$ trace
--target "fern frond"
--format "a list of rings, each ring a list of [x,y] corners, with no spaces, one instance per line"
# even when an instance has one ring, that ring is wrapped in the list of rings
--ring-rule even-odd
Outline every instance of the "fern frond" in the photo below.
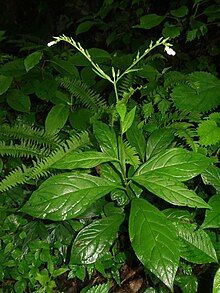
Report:
[[[21,166],[23,167],[19,167],[14,170],[8,174],[8,176],[3,179],[0,183],[0,192],[3,192],[8,190],[20,184],[24,184],[27,180],[27,177],[26,177],[29,171],[30,170],[23,165]]]
[[[173,128],[175,132],[174,131],[175,136],[179,137],[180,139],[184,139],[186,143],[193,151],[197,152],[199,146],[198,145],[198,141],[197,143],[194,139],[197,135],[195,129],[190,128],[191,124],[187,123],[175,123],[172,128]]]
[[[88,134],[87,132],[83,132],[77,136],[72,137],[55,150],[47,157],[41,160],[33,161],[34,166],[29,176],[32,179],[37,179],[41,177],[45,172],[49,171],[50,168],[54,168],[51,166],[56,162],[62,158],[68,153],[78,148],[80,148],[84,147],[90,143],[89,140]]]
[[[130,73],[131,74],[127,74],[122,80],[119,86],[118,87],[118,91],[119,95],[123,97],[124,93],[129,92],[129,90],[135,82],[135,79],[134,74]]]
[[[167,88],[182,84],[184,84],[188,83],[187,75],[178,71],[167,71],[164,75],[164,87]]]
[[[87,131],[75,136],[74,136],[69,139],[59,147],[55,150],[47,157],[40,160],[33,161],[33,167],[27,168],[23,165],[10,173],[0,183],[0,192],[5,191],[20,184],[26,183],[31,179],[38,179],[47,176],[51,174],[52,165],[60,159],[64,157],[66,153],[67,153],[78,148],[81,148],[86,146],[90,143]]]
[[[56,148],[60,143],[61,142],[58,136],[43,132],[45,131],[29,125],[21,124],[23,123],[19,123],[12,126],[8,125],[9,124],[4,124],[0,126],[0,137],[2,140],[9,139],[17,139],[22,140],[28,142],[34,142],[37,144],[44,146],[48,146],[54,148]]]
[[[86,107],[95,111],[105,110],[106,109],[106,105],[105,101],[101,98],[99,94],[96,93],[91,89],[84,83],[79,80],[71,80],[67,77],[62,77],[64,78],[59,78],[57,79],[61,86],[63,87],[71,93],[76,99],[79,102]]]
[[[140,160],[137,152],[134,146],[133,148],[128,141],[123,141],[124,145],[125,154],[126,158],[126,163],[128,163],[134,166],[134,167],[138,167],[139,163],[140,165]]]
[[[21,144],[14,144],[11,140],[10,144],[6,144],[3,140],[3,142],[0,142],[0,156],[4,156],[21,157],[31,158],[36,157],[40,158],[44,157],[49,154],[49,153],[48,149],[44,148],[39,148],[39,146],[35,144],[29,143],[31,142],[25,143],[27,142],[21,142]]]

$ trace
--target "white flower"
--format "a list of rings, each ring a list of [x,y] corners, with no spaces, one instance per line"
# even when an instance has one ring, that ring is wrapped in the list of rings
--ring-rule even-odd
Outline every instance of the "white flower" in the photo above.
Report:
[[[174,56],[176,53],[173,49],[167,46],[165,46],[165,50],[168,55],[170,55]]]
[[[57,43],[54,41],[52,41],[48,43],[47,46],[50,47],[54,45],[55,44]]]

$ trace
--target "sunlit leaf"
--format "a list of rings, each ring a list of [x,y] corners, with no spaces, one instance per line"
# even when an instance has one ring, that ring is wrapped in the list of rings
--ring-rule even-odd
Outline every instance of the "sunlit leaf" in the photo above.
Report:
[[[43,182],[37,190],[33,192],[30,198],[27,202],[20,210],[34,217],[43,218],[58,221],[74,218],[78,217],[81,214],[94,202],[119,186],[102,178],[85,174],[64,173],[56,175]]]
[[[100,220],[94,221],[80,231],[74,241],[72,248],[71,263],[78,264],[90,264],[95,262],[105,254],[110,248],[112,244],[116,237],[119,227],[123,220],[123,215],[116,214],[113,216],[107,217]]]
[[[170,288],[172,289],[175,276],[179,262],[179,244],[176,235],[175,229],[169,220],[160,211],[145,200],[141,199],[134,199],[132,202],[129,223],[129,233],[133,249],[140,260],[144,265]]]

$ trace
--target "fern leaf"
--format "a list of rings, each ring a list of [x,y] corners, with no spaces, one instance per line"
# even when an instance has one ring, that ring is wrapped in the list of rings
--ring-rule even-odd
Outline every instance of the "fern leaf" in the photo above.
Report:
[[[58,78],[58,82],[60,82],[60,85],[70,92],[76,99],[79,102],[86,107],[95,111],[105,110],[106,109],[106,105],[105,101],[101,98],[99,94],[96,93],[91,89],[84,83],[79,80],[71,80],[67,77],[63,77],[65,78]]]
[[[198,144],[194,139],[196,136],[197,135],[195,130],[190,128],[192,125],[192,124],[182,122],[184,123],[176,123],[171,126],[171,128],[175,130],[174,134],[181,139],[184,139],[186,143],[192,150],[196,152],[198,149]]]
[[[22,167],[19,167],[14,170],[11,172],[10,172],[8,176],[3,179],[0,183],[0,192],[3,192],[8,190],[20,184],[22,184],[26,182],[27,178],[28,177],[26,177],[29,171],[23,164]]]
[[[64,157],[67,153],[77,149],[77,148],[81,148],[89,144],[88,132],[83,132],[83,133],[73,137],[68,140],[55,150],[47,157],[41,160],[41,161],[37,160],[36,162],[33,162],[34,166],[29,176],[31,179],[35,179],[39,178],[43,175],[41,174],[46,174],[45,172],[49,171],[53,164]]]
[[[11,141],[12,142],[8,145],[3,141],[4,142],[0,142],[0,156],[4,156],[21,157],[25,157],[27,158],[32,157],[30,158],[36,157],[40,158],[45,156],[49,154],[49,151],[45,148],[40,148],[35,144],[29,143],[31,142],[25,143],[27,142],[21,142],[21,144],[15,144]]]
[[[140,160],[137,152],[135,148],[130,145],[128,141],[123,141],[124,145],[125,154],[126,158],[126,163],[128,163],[135,167],[138,167],[139,163],[140,165]]]
[[[6,138],[13,139],[19,139],[28,142],[34,142],[37,144],[50,147],[55,148],[60,145],[60,140],[58,136],[43,132],[45,131],[29,125],[19,123],[12,126],[8,125],[9,124],[4,124],[0,126],[0,138],[3,140],[8,139]]]
[[[31,179],[38,179],[47,176],[51,174],[52,165],[57,161],[63,157],[66,153],[76,149],[84,147],[89,144],[89,138],[87,132],[83,132],[77,136],[72,137],[55,150],[47,157],[40,160],[33,161],[33,167],[27,168],[22,165],[22,168],[18,168],[13,171],[6,177],[0,182],[0,192],[5,191],[20,184],[26,183]]]
[[[134,76],[131,72],[130,74],[127,74],[122,80],[118,88],[118,91],[119,95],[123,97],[125,92],[126,93],[129,92],[129,89],[132,88],[133,85],[135,81]]]

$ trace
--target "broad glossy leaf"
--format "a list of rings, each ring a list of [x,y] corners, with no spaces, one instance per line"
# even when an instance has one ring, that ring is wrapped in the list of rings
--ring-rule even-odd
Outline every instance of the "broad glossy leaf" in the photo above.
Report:
[[[208,203],[210,205],[212,209],[206,211],[205,219],[202,225],[202,228],[220,228],[220,194],[218,194],[213,196],[212,196]]]
[[[171,223],[158,209],[143,199],[136,199],[132,200],[129,224],[129,232],[132,246],[137,256],[144,265],[170,288],[172,289],[175,276],[178,267],[179,259],[179,245],[174,226]]]
[[[181,245],[180,249],[181,257],[182,257],[188,261],[191,262],[199,264],[205,263],[218,262],[215,250],[211,241],[208,235],[201,229],[200,229],[195,230],[195,225],[188,224],[184,223],[175,222],[175,227],[176,225],[177,232],[181,240]]]
[[[172,204],[179,206],[184,206],[202,208],[210,208],[210,206],[201,198],[193,191],[188,189],[183,183],[172,177],[163,175],[159,176],[158,174],[154,175],[153,173],[149,173],[144,175],[135,176],[131,179],[143,186],[156,195],[166,201]]]
[[[98,141],[101,148],[103,152],[104,152],[110,156],[117,158],[118,158],[118,153],[117,138],[115,133],[114,130],[104,123],[97,121],[96,121],[93,126],[95,136]]]
[[[216,273],[214,279],[213,288],[212,293],[219,293],[220,291],[220,268],[219,268]]]
[[[49,113],[48,114],[45,123],[45,131],[48,133],[54,133],[52,134],[59,132],[60,130],[65,124],[68,118],[69,112],[69,106],[65,104],[58,104],[54,106],[53,106]]]
[[[117,169],[116,169],[114,165],[110,163],[105,163],[100,166],[99,165],[98,171],[100,175],[100,177],[104,178],[112,182],[117,183],[117,185],[122,184],[122,179],[120,173],[121,172]]]
[[[90,264],[95,262],[105,254],[109,250],[115,239],[119,228],[123,220],[123,215],[116,215],[107,217],[100,220],[94,221],[89,225],[82,229],[78,234],[74,241],[72,248],[71,259],[71,263],[78,264]]]
[[[148,159],[161,152],[166,150],[171,144],[174,138],[174,135],[172,130],[170,129],[163,128],[161,129],[157,129],[152,133],[148,139],[147,144],[146,151],[146,155],[147,159]]]
[[[43,218],[58,221],[74,218],[78,217],[81,214],[94,202],[119,186],[105,179],[85,174],[63,173],[62,174],[56,175],[43,182],[37,190],[33,192],[30,198],[22,208],[21,211],[29,214],[34,217]]]
[[[198,175],[212,163],[212,159],[208,158],[201,154],[190,151],[180,148],[172,148],[151,158],[151,159],[140,167],[136,173],[136,175],[146,175],[150,173],[154,174],[154,175],[159,177],[165,175],[167,175],[181,181],[185,181],[190,179]]]
[[[191,215],[189,211],[178,208],[169,208],[164,210],[163,211],[163,212],[169,220],[176,222],[178,221],[185,222],[192,222],[193,220],[193,215]]]
[[[109,156],[103,153],[96,151],[87,151],[83,152],[71,152],[66,154],[63,158],[52,165],[53,168],[60,169],[67,169],[86,168],[92,168],[97,166],[102,163],[112,161],[116,161],[117,159]]]
[[[202,174],[201,174],[203,181],[205,184],[209,184],[215,187],[216,190],[220,192],[220,168],[219,168],[216,166],[212,165],[210,166],[204,170]]]
[[[146,143],[145,138],[143,134],[142,130],[139,129],[136,124],[133,123],[133,124],[128,130],[126,133],[126,136],[131,146],[135,147],[135,148],[139,155],[142,161],[145,161]]]
[[[0,75],[0,95],[4,94],[7,91],[11,84],[13,79],[11,76],[8,76]]]
[[[32,68],[38,64],[41,59],[43,55],[42,52],[37,51],[33,53],[32,53],[25,58],[24,62],[25,68],[27,72],[31,70]]]

